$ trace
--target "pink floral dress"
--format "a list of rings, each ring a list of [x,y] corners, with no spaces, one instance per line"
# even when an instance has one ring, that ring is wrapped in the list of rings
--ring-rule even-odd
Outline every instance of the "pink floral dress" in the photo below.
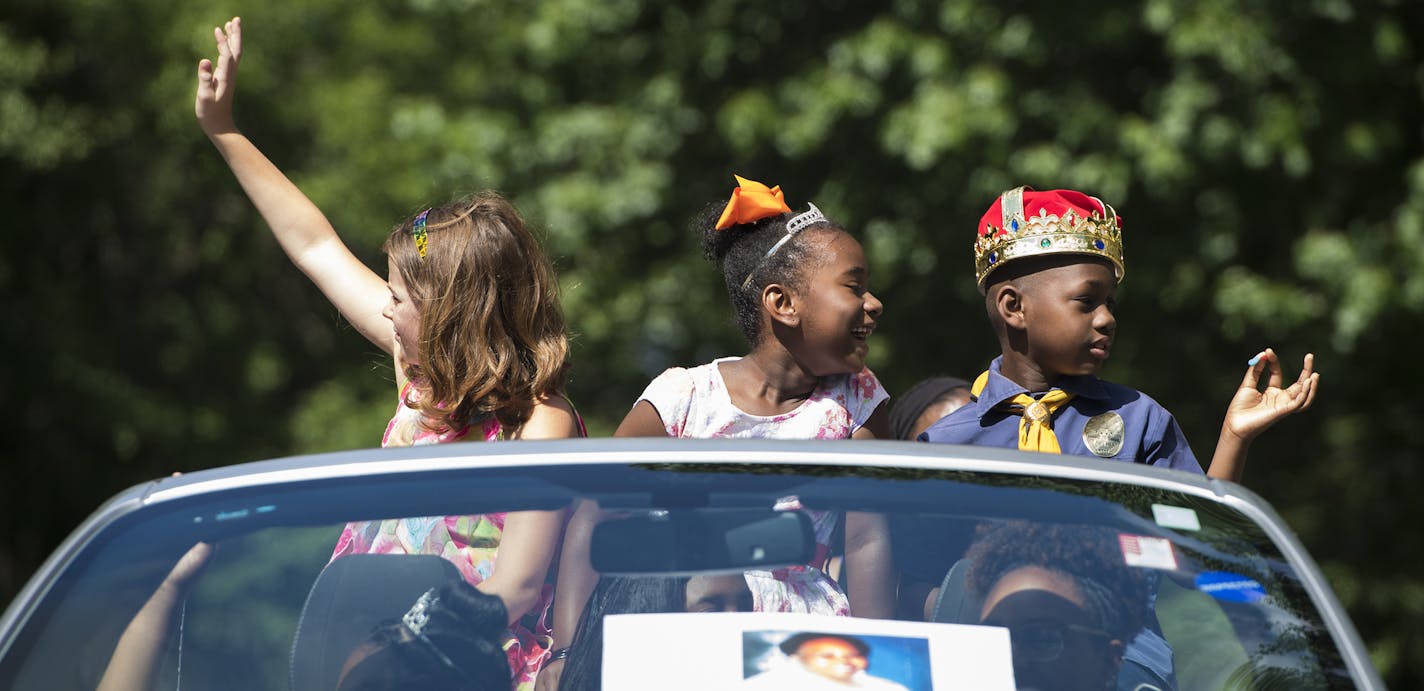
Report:
[[[689,438],[849,439],[889,396],[868,368],[857,373],[823,378],[806,401],[792,411],[774,416],[757,416],[741,411],[732,402],[718,365],[738,358],[723,358],[695,368],[670,368],[650,383],[640,398],[655,407],[670,437]],[[745,572],[757,611],[796,612],[849,616],[849,603],[842,588],[824,572],[830,557],[830,538],[843,516],[838,512],[804,510],[812,520],[817,542],[815,558],[807,565],[775,570]],[[803,510],[797,497],[784,497],[774,507],[779,510]]]
[[[340,535],[331,560],[352,554],[436,554],[453,563],[467,582],[477,585],[490,577],[494,569],[505,522],[505,512],[479,515],[420,517],[349,523]],[[521,691],[531,691],[537,673],[549,656],[552,639],[551,618],[552,586],[546,584],[535,607],[505,632],[502,643],[514,676],[515,688]],[[423,416],[419,411],[406,405],[407,396],[418,402],[418,395],[408,383],[382,440],[382,447],[420,445],[473,440],[495,441],[502,438],[499,420],[490,418],[461,429],[435,432],[422,425]]]

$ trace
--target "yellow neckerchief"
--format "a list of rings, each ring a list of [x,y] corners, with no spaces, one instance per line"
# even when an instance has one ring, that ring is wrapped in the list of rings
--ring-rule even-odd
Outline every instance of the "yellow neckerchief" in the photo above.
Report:
[[[1020,416],[1018,449],[1059,454],[1061,450],[1057,438],[1052,429],[1052,415],[1069,402],[1075,395],[1061,389],[1053,389],[1038,400],[1023,392],[995,405],[994,410]],[[990,372],[986,370],[977,377],[971,388],[971,394],[977,398],[986,386]]]

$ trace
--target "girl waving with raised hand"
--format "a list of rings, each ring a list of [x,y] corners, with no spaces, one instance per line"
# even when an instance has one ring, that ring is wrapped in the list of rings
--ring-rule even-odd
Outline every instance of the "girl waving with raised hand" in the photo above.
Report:
[[[859,242],[813,205],[801,213],[792,212],[779,189],[739,177],[729,203],[710,206],[697,221],[706,257],[720,265],[737,323],[751,347],[746,356],[721,358],[695,368],[670,368],[651,382],[617,429],[616,436],[643,436],[813,439],[888,438],[887,394],[866,365],[867,344],[884,307],[869,289],[869,267]],[[747,572],[746,578],[758,610],[890,618],[894,611],[893,569],[884,517],[877,514],[810,511],[819,546],[813,563],[789,569]],[[572,631],[597,578],[589,565],[588,540],[600,512],[586,502],[571,521],[561,562],[556,607],[556,645],[571,645],[560,636]],[[830,537],[840,521],[845,520],[845,562],[851,592],[846,592],[824,572],[831,549]],[[776,508],[801,509],[795,497],[787,497]]]
[[[382,439],[382,446],[583,436],[582,422],[562,392],[569,346],[554,273],[540,245],[512,204],[489,191],[423,210],[395,226],[382,247],[388,258],[388,280],[384,280],[350,252],[321,211],[234,126],[232,105],[242,48],[242,24],[237,17],[214,31],[218,60],[199,62],[195,110],[198,121],[288,255],[362,335],[394,358],[398,392],[396,411]],[[522,511],[497,514],[402,519],[349,524],[339,539],[332,558],[354,553],[435,553],[452,561],[471,584],[502,599],[510,616],[505,645],[516,682],[528,689],[548,653],[548,619],[551,591],[545,580],[562,535],[565,511]]]

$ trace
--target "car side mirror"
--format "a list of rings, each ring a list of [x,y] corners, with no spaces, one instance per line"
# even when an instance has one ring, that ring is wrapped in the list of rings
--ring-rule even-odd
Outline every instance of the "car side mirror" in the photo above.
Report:
[[[810,518],[802,511],[776,511],[769,509],[676,509],[649,511],[605,520],[594,527],[591,542],[591,562],[599,573],[621,575],[686,575],[704,572],[776,568],[810,563],[815,554],[816,542]]]

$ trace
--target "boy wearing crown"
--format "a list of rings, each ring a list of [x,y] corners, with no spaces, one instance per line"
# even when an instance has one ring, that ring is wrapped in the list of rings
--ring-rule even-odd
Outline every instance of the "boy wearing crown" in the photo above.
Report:
[[[971,386],[972,400],[920,434],[921,441],[997,446],[1150,464],[1200,474],[1202,470],[1170,412],[1136,389],[1098,379],[1095,375],[1110,353],[1116,333],[1116,290],[1124,274],[1121,218],[1103,201],[1073,190],[1038,192],[1022,187],[1004,192],[981,219],[975,244],[976,278],[1002,352]],[[1281,418],[1309,407],[1319,383],[1311,355],[1306,355],[1299,380],[1282,389],[1282,370],[1273,350],[1267,349],[1253,358],[1228,410],[1208,475],[1239,482],[1250,441]],[[1116,689],[1174,688],[1172,650],[1156,631],[1146,628],[1116,654],[1120,669]],[[1258,390],[1260,377],[1268,367],[1270,372],[1265,391]]]
[[[1158,403],[1135,389],[1099,379],[1095,375],[1110,354],[1116,331],[1116,290],[1124,274],[1121,218],[1103,201],[1074,190],[1035,191],[1022,187],[1003,192],[981,219],[975,244],[976,278],[1002,353],[973,384],[971,402],[931,426],[919,439],[934,442],[988,445],[1150,464],[1199,474],[1203,471],[1172,415]],[[1280,361],[1269,347],[1250,361],[1242,383],[1230,402],[1208,475],[1239,482],[1250,441],[1281,418],[1311,406],[1319,379],[1308,354],[1298,381],[1283,389]],[[1259,390],[1260,377],[1269,368],[1266,390]]]

